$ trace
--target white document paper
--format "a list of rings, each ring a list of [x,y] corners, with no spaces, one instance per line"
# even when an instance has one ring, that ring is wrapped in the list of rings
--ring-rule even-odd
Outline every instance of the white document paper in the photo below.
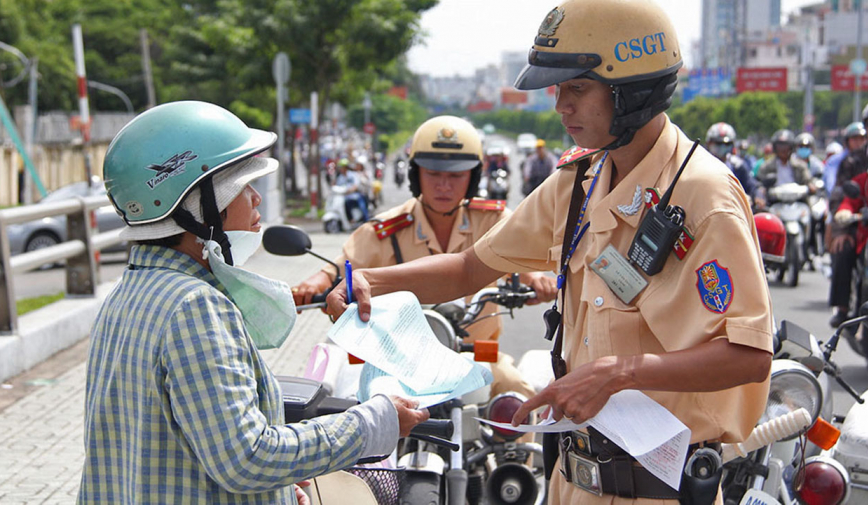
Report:
[[[422,406],[430,406],[462,395],[491,383],[493,378],[489,370],[464,358],[439,342],[428,324],[416,297],[411,292],[397,292],[373,298],[370,320],[366,323],[358,319],[358,306],[353,303],[328,332],[328,337],[347,351],[366,362],[361,375],[358,398],[363,401],[375,394],[394,394],[419,400]]]
[[[613,395],[600,412],[586,423],[579,425],[565,419],[555,422],[550,417],[535,425],[522,425],[515,427],[508,423],[495,423],[481,418],[480,421],[496,426],[521,432],[532,432],[549,433],[571,431],[590,425],[637,459],[647,470],[674,489],[678,490],[691,434],[690,430],[670,412],[640,391],[626,390]]]

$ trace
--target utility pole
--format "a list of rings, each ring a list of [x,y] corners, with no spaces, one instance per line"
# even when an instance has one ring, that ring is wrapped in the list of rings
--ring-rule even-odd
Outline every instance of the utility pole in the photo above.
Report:
[[[88,151],[90,143],[90,121],[85,68],[82,33],[80,24],[74,24],[72,27],[72,32],[74,55],[78,86],[78,91],[80,115],[80,125],[83,138],[83,150],[86,176],[88,187],[92,184],[92,172],[90,155]]]
[[[154,89],[149,47],[147,30],[143,28],[140,31],[140,42],[142,54],[142,65],[148,101],[147,108],[150,109],[156,105],[155,93]]]
[[[813,66],[814,54],[813,45],[811,41],[811,28],[807,26],[806,31],[807,31],[803,45],[804,79],[805,92],[804,93],[803,118],[803,132],[813,133],[814,117],[814,71]]]

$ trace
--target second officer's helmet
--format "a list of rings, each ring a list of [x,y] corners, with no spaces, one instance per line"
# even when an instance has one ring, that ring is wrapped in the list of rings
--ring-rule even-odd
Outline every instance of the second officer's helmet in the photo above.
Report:
[[[471,198],[476,195],[481,177],[483,154],[482,142],[472,124],[465,120],[454,116],[445,115],[432,118],[423,123],[415,132],[410,149],[410,169],[408,173],[409,185],[414,198],[421,194],[419,179],[419,166],[435,171],[452,172],[471,171],[470,183],[465,198]]]
[[[609,133],[617,138],[605,149],[614,149],[630,142],[635,132],[658,114],[669,108],[677,82],[676,72],[682,66],[682,56],[674,27],[668,17],[656,3],[645,0],[568,0],[549,12],[543,21],[528,56],[528,63],[514,82],[517,89],[527,90],[543,88],[579,77],[588,77],[612,86],[615,111]]]

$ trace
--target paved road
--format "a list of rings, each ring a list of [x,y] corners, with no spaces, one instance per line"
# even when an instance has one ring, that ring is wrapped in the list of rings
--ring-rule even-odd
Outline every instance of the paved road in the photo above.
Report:
[[[73,504],[78,487],[83,454],[82,439],[85,362],[87,340],[2,385],[0,392],[0,504],[40,503],[49,504]],[[772,284],[774,308],[778,320],[789,319],[805,327],[822,339],[828,338],[826,298],[829,284],[819,273],[805,272],[797,289]],[[308,311],[300,316],[292,335],[281,349],[264,352],[271,369],[278,374],[298,374],[302,371],[309,349],[317,342],[324,340],[329,324],[328,319],[319,311]],[[506,319],[504,336],[501,340],[502,350],[517,357],[530,348],[548,349],[549,343],[542,339],[541,315],[545,307],[536,306],[516,311],[514,320]],[[321,267],[322,263],[314,257],[279,258],[260,251],[249,262],[250,269],[296,284]],[[836,359],[843,367],[845,376],[860,392],[868,388],[868,371],[863,360],[842,343]],[[325,235],[320,224],[313,222],[304,225],[311,234],[314,250],[328,257],[336,256],[346,235]],[[400,191],[391,185],[391,165],[386,176],[386,206],[394,205],[410,197],[406,185]],[[840,393],[835,393],[836,412],[845,413],[852,400]],[[510,207],[515,205],[520,184],[513,184]]]

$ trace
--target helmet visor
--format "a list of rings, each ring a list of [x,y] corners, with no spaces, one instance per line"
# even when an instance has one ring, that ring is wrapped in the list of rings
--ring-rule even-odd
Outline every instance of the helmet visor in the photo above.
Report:
[[[466,153],[419,153],[412,159],[416,164],[428,170],[444,172],[461,172],[471,170],[481,163],[478,157],[472,154]]]
[[[531,49],[528,56],[528,63],[517,77],[514,85],[517,89],[524,90],[540,89],[579,77],[601,64],[601,58],[598,54],[586,53],[560,53],[544,52]]]

